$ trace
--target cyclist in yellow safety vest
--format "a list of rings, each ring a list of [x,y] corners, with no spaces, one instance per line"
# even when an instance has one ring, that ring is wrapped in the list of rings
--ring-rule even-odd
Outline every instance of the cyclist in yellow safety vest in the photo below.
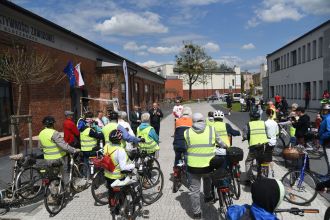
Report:
[[[212,186],[210,174],[214,169],[210,166],[210,162],[214,157],[216,153],[216,145],[220,146],[219,147],[219,151],[225,155],[227,145],[222,142],[220,137],[215,131],[214,127],[206,125],[204,117],[201,113],[194,113],[192,117],[193,123],[192,127],[184,131],[184,135],[187,147],[187,170],[189,177],[190,186],[189,186],[192,209],[195,219],[199,219],[202,217],[200,201],[200,197],[201,179],[203,179],[204,199],[205,202],[209,202],[214,200],[212,193]]]
[[[266,104],[268,104],[268,107],[266,108],[271,109],[275,112],[274,113],[272,117],[273,120],[276,120],[277,118],[276,108],[272,101],[270,101]]]
[[[266,145],[266,151],[270,150],[271,153],[271,151],[268,147],[269,140],[267,136],[265,122],[261,120],[260,119],[260,114],[257,112],[252,112],[250,115],[250,121],[243,129],[243,140],[248,140],[249,142],[249,152],[245,162],[246,171],[248,179],[247,182],[248,184],[252,175],[252,165],[258,154],[261,150],[264,150],[264,145]]]
[[[231,137],[234,136],[240,136],[240,132],[239,131],[232,128],[230,124],[223,122],[224,117],[224,113],[222,111],[218,110],[213,112],[214,121],[213,125],[215,128],[216,132],[218,132],[222,141],[228,146],[231,146],[232,144]]]
[[[121,173],[121,171],[128,170],[132,170],[135,168],[135,164],[129,161],[128,155],[127,154],[125,150],[122,146],[121,144],[122,136],[122,132],[116,129],[111,131],[108,138],[109,138],[109,142],[104,146],[104,155],[105,155],[109,156],[112,162],[115,166],[114,170],[110,171],[105,169],[104,171],[104,175],[106,179],[107,183],[107,187],[109,192],[110,204],[110,206],[113,206],[111,198],[115,197],[114,196],[113,191],[111,187],[111,185],[115,180],[120,179],[124,179],[125,175]]]
[[[136,144],[142,140],[138,138],[133,135],[130,135],[126,129],[126,128],[119,124],[118,125],[118,120],[119,116],[117,112],[110,110],[108,113],[109,123],[102,128],[102,132],[104,136],[105,140],[105,144],[110,143],[109,138],[110,133],[114,130],[120,130],[122,134],[121,146],[124,147],[126,146],[126,142],[131,142],[134,144]]]
[[[211,110],[209,113],[208,111],[208,117],[206,119],[206,125],[211,126],[215,125],[214,124],[214,120],[213,113]]]
[[[85,122],[86,120],[86,124],[84,128],[82,128],[80,134],[81,150],[83,153],[83,160],[86,165],[89,166],[89,157],[95,156],[96,155],[96,151],[94,150],[98,148],[98,144],[101,140],[103,143],[104,137],[102,133],[95,132],[97,131],[93,129],[94,124],[93,113],[89,112],[84,116],[86,117]]]
[[[44,159],[46,160],[49,165],[56,164],[61,164],[65,166],[68,164],[65,161],[66,152],[75,153],[80,152],[80,149],[76,149],[72,147],[67,143],[64,140],[62,136],[59,132],[54,129],[55,120],[54,117],[50,116],[46,116],[43,120],[42,122],[45,128],[40,132],[38,137],[40,142],[40,146],[42,150],[44,155]],[[64,170],[62,165],[61,171],[63,176],[66,176]],[[65,181],[68,178],[64,178]]]
[[[146,151],[149,154],[155,154],[155,152],[160,150],[159,143],[159,137],[155,131],[155,129],[149,124],[150,118],[150,114],[148,113],[143,113],[141,116],[141,123],[139,127],[137,129],[137,136],[145,139],[145,141],[144,143],[140,143],[139,146],[140,150]]]

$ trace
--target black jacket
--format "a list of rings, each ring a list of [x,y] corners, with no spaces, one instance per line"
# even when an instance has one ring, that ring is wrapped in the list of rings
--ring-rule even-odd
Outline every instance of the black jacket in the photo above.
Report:
[[[293,127],[297,129],[296,130],[295,137],[300,138],[304,137],[308,132],[308,128],[310,127],[310,117],[308,115],[304,114],[303,116],[299,117],[299,120],[297,122],[293,123]]]
[[[154,126],[159,127],[160,125],[160,121],[163,116],[163,114],[161,110],[162,109],[157,108],[155,111],[153,108],[149,110],[150,118],[150,122],[151,126],[156,127]],[[157,114],[158,112],[159,114],[159,115]]]
[[[130,114],[130,116],[131,126],[133,130],[136,130],[137,128],[141,123],[139,122],[136,121],[139,120],[141,121],[141,116],[142,112],[139,111],[138,114],[139,112],[139,118],[137,115],[135,111],[131,111]]]
[[[175,151],[180,151],[185,152],[187,149],[186,140],[185,142],[184,134],[185,130],[189,129],[191,127],[179,126],[181,127],[177,127],[175,130],[173,145]]]

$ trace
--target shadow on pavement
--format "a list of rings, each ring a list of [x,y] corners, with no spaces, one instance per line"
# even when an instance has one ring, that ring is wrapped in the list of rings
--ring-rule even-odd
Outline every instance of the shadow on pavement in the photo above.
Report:
[[[212,205],[211,205],[204,203],[204,197],[202,193],[201,194],[201,203],[202,215],[203,219],[212,220],[219,219],[219,214],[217,209]],[[183,192],[178,196],[175,199],[179,201],[181,206],[186,212],[189,216],[191,218],[193,218],[193,212],[192,214],[191,204],[188,192]],[[217,204],[219,203],[215,203],[215,206],[219,205]]]

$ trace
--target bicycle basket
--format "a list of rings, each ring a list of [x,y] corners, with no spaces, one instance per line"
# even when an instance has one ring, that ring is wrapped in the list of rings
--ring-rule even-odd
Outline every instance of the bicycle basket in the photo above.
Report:
[[[220,168],[211,173],[212,184],[216,187],[227,187],[231,180],[231,175],[226,169]]]
[[[243,160],[244,154],[243,150],[241,148],[235,147],[229,147],[227,150],[226,155],[227,161],[229,161],[231,163],[235,163]]]
[[[287,147],[289,148],[284,148],[282,152],[282,157],[287,160],[296,160],[300,158],[303,153],[302,151],[295,147]]]

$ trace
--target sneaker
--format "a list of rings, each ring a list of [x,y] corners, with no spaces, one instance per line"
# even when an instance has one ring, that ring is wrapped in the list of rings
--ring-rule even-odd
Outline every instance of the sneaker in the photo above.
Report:
[[[193,215],[193,219],[201,219],[202,218],[202,214],[200,213],[195,214]]]

